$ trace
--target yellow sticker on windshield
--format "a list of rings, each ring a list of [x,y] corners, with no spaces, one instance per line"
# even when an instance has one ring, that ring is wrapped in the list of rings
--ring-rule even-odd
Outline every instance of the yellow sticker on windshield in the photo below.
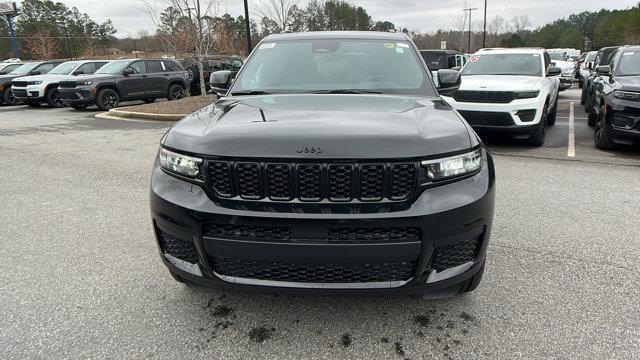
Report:
[[[393,43],[385,43],[384,46],[389,49],[391,49],[395,47],[395,44]]]

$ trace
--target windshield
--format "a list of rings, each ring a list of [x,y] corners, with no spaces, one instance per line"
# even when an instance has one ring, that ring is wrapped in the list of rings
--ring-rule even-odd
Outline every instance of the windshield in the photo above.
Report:
[[[617,74],[619,76],[640,76],[640,51],[629,51],[622,53],[620,59]]]
[[[49,72],[49,74],[69,75],[78,65],[78,63],[74,62],[67,62],[59,65]]]
[[[597,53],[598,52],[590,52],[587,56],[585,60],[587,62],[589,62],[595,60]]]
[[[9,74],[20,75],[25,75],[29,73],[32,70],[39,65],[41,64],[39,63],[33,63],[29,64],[25,64],[14,70]]]
[[[244,66],[231,90],[231,94],[249,92],[290,93],[344,91],[354,91],[412,95],[436,96],[435,90],[427,72],[410,44],[404,41],[328,39],[266,42],[261,43]]]
[[[549,53],[551,61],[565,61],[567,60],[565,55],[564,54],[564,53],[555,52],[551,52]]]
[[[130,63],[130,61],[128,60],[119,60],[117,61],[113,61],[108,63],[95,72],[95,74],[109,74],[113,75],[117,74],[121,74],[124,70]]]
[[[482,55],[474,55],[465,66],[462,71],[462,76],[469,75],[510,75],[533,76],[543,76],[542,63],[540,54],[484,54]]]

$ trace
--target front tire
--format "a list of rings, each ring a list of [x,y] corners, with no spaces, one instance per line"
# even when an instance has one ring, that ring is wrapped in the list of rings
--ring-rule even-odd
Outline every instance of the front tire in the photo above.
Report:
[[[39,101],[25,100],[24,103],[25,104],[30,107],[37,108],[41,107],[40,106],[40,102]]]
[[[99,109],[103,111],[107,111],[117,107],[120,101],[118,93],[114,90],[109,88],[105,88],[98,92],[96,100],[96,104]]]
[[[155,102],[156,98],[149,98],[147,99],[143,99],[144,102],[148,104]]]
[[[545,140],[546,132],[546,128],[548,113],[548,104],[545,104],[542,111],[542,117],[538,125],[534,130],[528,140],[529,145],[538,147],[543,145]]]
[[[547,117],[547,124],[548,126],[552,126],[555,125],[557,116],[557,112],[558,102],[557,97],[556,99],[553,110],[551,112]]]
[[[170,86],[167,96],[167,100],[172,101],[181,99],[185,97],[185,88],[178,84],[174,84]]]
[[[46,101],[48,106],[54,108],[59,108],[64,107],[64,103],[63,103],[59,92],[57,88],[53,88],[49,90],[48,90],[46,94]]]
[[[84,110],[88,108],[88,105],[86,104],[78,104],[74,105],[71,105],[72,108],[78,110]]]
[[[607,150],[615,148],[615,143],[613,141],[607,125],[605,120],[604,105],[601,110],[596,123],[595,122],[594,140],[594,144],[597,149]]]
[[[2,96],[2,100],[4,104],[9,105],[15,105],[16,103],[15,98],[11,90],[11,86],[7,86],[4,90]]]

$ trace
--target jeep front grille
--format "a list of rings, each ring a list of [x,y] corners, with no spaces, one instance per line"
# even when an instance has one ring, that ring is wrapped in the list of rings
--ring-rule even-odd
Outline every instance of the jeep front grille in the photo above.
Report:
[[[454,96],[454,99],[458,102],[487,103],[511,103],[514,99],[514,93],[509,91],[457,91]]]
[[[206,164],[206,176],[208,186],[216,196],[223,198],[238,198],[248,200],[259,200],[266,199],[285,202],[296,199],[306,202],[316,202],[326,200],[332,202],[346,202],[356,200],[367,202],[387,200],[398,201],[405,200],[413,193],[417,180],[417,164],[413,162],[391,163],[288,163],[278,162],[209,160]]]

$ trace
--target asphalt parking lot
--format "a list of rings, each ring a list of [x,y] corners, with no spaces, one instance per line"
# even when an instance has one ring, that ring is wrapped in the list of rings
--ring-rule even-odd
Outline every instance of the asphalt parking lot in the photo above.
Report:
[[[0,184],[0,257],[0,348],[2,358],[70,359],[83,358],[345,359],[595,358],[620,359],[638,358],[640,351],[640,225],[640,150],[631,148],[610,152],[596,151],[576,89],[561,93],[557,125],[548,130],[545,146],[535,149],[513,140],[486,139],[496,159],[498,188],[494,228],[483,282],[475,293],[447,300],[429,301],[406,297],[354,298],[283,296],[191,289],[175,282],[161,263],[151,233],[148,200],[150,170],[159,139],[169,127],[169,123],[99,119],[90,111],[0,106],[0,149],[2,153]]]

